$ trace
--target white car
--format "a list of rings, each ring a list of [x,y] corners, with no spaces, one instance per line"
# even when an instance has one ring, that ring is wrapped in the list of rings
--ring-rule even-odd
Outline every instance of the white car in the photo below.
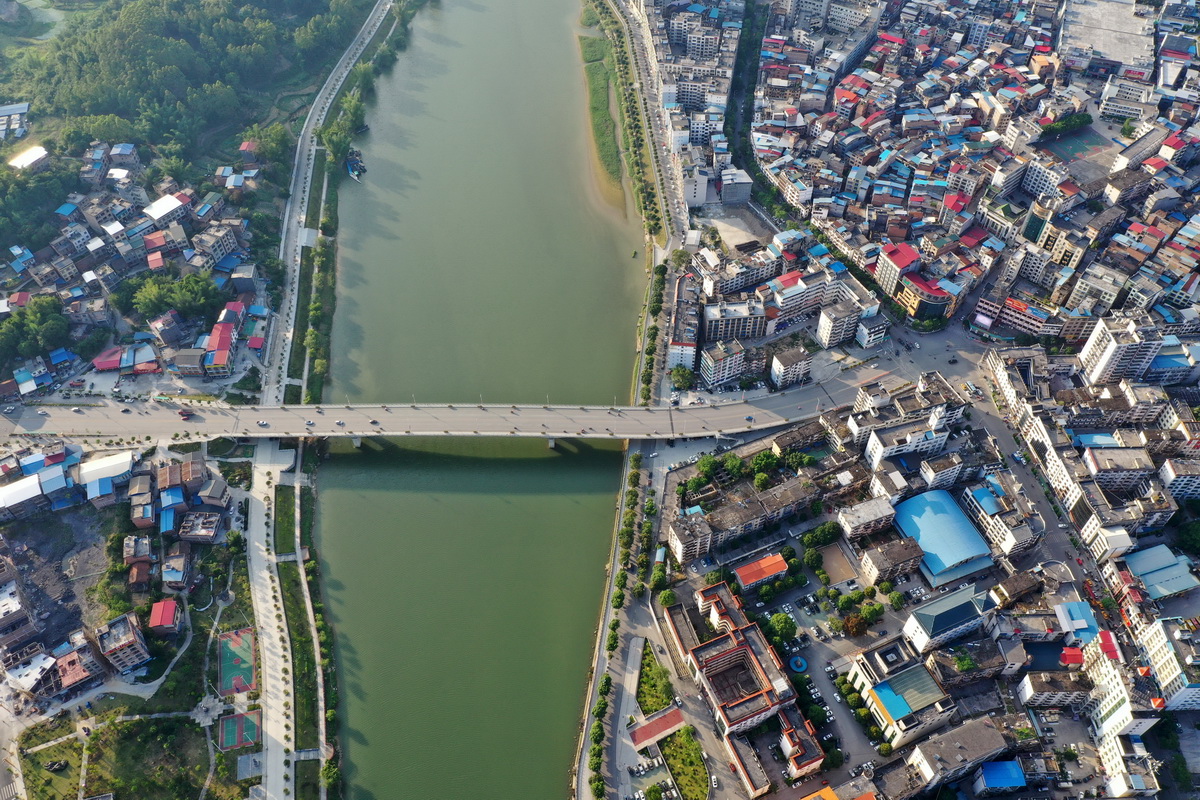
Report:
[[[265,427],[269,425],[269,423],[265,420],[257,420],[257,425],[261,427]]]
[[[1059,523],[1057,527],[1060,529],[1064,529],[1068,528],[1068,525],[1064,523]]]

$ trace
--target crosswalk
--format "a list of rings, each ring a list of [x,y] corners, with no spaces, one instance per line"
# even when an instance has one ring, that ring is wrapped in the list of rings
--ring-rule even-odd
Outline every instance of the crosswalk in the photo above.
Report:
[[[0,800],[15,800],[18,796],[17,788],[15,783],[10,783],[0,788]]]

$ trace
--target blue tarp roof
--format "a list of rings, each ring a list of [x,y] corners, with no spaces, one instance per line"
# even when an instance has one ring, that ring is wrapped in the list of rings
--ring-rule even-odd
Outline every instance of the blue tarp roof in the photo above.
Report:
[[[987,788],[998,789],[1018,789],[1026,786],[1026,780],[1022,769],[1016,761],[1003,761],[1001,762],[984,762],[980,768],[984,784]]]
[[[1119,444],[1114,435],[1107,433],[1087,433],[1073,436],[1072,444],[1077,447],[1101,448],[1114,447],[1118,447]]]
[[[176,513],[174,508],[166,508],[162,510],[159,522],[159,532],[162,533],[174,532],[176,528]]]
[[[1078,601],[1060,604],[1070,625],[1070,632],[1073,632],[1079,644],[1087,644],[1099,634],[1099,627],[1094,613],[1088,602]]]
[[[168,507],[186,503],[182,487],[171,487],[160,491],[160,504],[164,509]]]
[[[88,499],[91,500],[114,493],[113,482],[111,478],[101,478],[87,484],[86,489]]]
[[[895,526],[905,535],[915,539],[925,553],[923,564],[935,575],[990,554],[989,548],[976,529],[948,492],[940,489],[918,495],[896,506]]]
[[[56,213],[64,217],[69,216],[77,211],[77,205],[70,203],[65,203],[56,209]]]

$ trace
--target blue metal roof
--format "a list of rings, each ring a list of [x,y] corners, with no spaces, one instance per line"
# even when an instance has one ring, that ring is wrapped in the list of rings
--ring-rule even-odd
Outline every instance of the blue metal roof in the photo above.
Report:
[[[1006,788],[1011,789],[1018,789],[1026,786],[1026,780],[1022,769],[1016,761],[1003,761],[1001,762],[984,762],[981,766],[981,774],[986,787],[996,789]]]
[[[974,526],[946,490],[935,490],[918,495],[896,506],[895,526],[905,535],[915,539],[925,553],[922,563],[934,576],[990,554],[990,550]]]

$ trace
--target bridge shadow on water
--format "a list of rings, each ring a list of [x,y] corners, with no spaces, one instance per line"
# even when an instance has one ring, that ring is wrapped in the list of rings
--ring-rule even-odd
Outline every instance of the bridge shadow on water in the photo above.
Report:
[[[544,479],[560,477],[563,470],[613,467],[614,486],[620,481],[617,471],[623,443],[616,441],[572,439],[557,439],[552,450],[543,438],[513,439],[494,437],[451,439],[439,437],[394,439],[383,437],[363,438],[361,448],[355,448],[347,441],[334,442],[326,463],[333,468],[321,470],[319,484],[327,486],[353,486],[361,491],[363,472],[377,472],[375,484],[380,491],[421,492],[432,489],[442,492],[481,493],[538,494],[546,491]],[[385,473],[391,471],[403,472],[404,482],[391,481]]]

